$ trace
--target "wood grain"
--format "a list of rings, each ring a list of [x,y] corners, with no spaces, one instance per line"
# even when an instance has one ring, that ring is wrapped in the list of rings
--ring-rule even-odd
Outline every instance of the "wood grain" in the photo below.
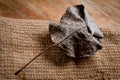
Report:
[[[59,21],[61,17],[65,12],[66,8],[70,6],[80,4],[84,4],[89,12],[93,17],[98,24],[103,26],[107,25],[108,26],[116,26],[116,27],[120,26],[120,14],[120,0],[0,0],[0,16],[15,18],[33,19],[46,20],[52,20]]]

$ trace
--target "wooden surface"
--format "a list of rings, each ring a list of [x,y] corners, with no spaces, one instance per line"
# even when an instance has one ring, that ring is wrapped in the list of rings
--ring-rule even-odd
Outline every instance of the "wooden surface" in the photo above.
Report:
[[[118,75],[119,78],[119,73],[117,75],[117,72],[119,72],[119,54],[119,39],[120,41],[119,34],[118,34],[120,30],[117,31],[117,34],[115,33],[116,29],[112,31],[112,29],[115,27],[120,27],[120,0],[0,0],[0,16],[5,17],[17,18],[21,19],[48,20],[52,20],[59,21],[62,15],[64,14],[67,7],[70,6],[78,4],[84,4],[86,7],[88,11],[95,20],[99,26],[105,27],[113,27],[109,30],[111,31],[103,30],[106,31],[107,31],[104,39],[104,43],[105,47],[98,56],[98,60],[97,57],[97,56],[90,60],[91,62],[85,59],[86,60],[81,60],[76,64],[77,66],[71,64],[72,61],[68,61],[71,60],[69,59],[68,58],[59,56],[59,53],[51,55],[47,54],[50,55],[44,59],[44,58],[41,59],[43,60],[38,59],[35,64],[39,65],[37,66],[32,66],[32,68],[29,64],[28,70],[25,71],[22,73],[24,79],[28,76],[33,78],[37,78],[46,77],[45,73],[53,76],[48,76],[54,78],[54,76],[57,78],[60,77],[64,76],[65,77],[69,77],[63,74],[67,74],[64,71],[66,67],[68,72],[69,74],[74,74],[76,75],[71,77],[75,77],[80,76],[79,74],[83,74],[82,75],[86,74],[88,74],[83,77],[88,76],[89,77],[101,78],[99,77],[106,79],[106,75],[110,80],[109,76],[113,76],[115,77]],[[5,65],[0,66],[2,70],[3,71],[4,70],[5,72],[1,72],[3,76],[2,77],[8,78],[8,76],[11,77],[11,73],[13,78],[13,72],[8,71],[10,70],[14,70],[14,67],[16,70],[16,67],[14,65],[18,64],[19,62],[15,62],[23,59],[25,63],[27,61],[25,60],[31,59],[27,57],[29,56],[24,56],[26,51],[25,52],[24,49],[30,50],[27,52],[27,55],[31,55],[32,58],[34,56],[33,52],[38,53],[42,50],[32,51],[35,48],[30,49],[24,48],[26,46],[22,47],[21,46],[21,50],[23,48],[23,50],[19,51],[17,51],[18,50],[20,49],[19,46],[15,46],[11,44],[13,47],[11,48],[16,48],[15,52],[16,51],[18,52],[15,53],[19,55],[14,55],[14,57],[13,59],[5,54],[7,53],[14,50],[9,49],[9,46],[5,46],[6,51],[3,50],[2,56],[7,56],[0,59],[3,61],[0,61],[0,62],[4,64]],[[7,36],[11,36],[10,37],[11,40],[15,38],[16,41],[18,44],[23,41],[20,41],[19,43],[19,38],[15,37],[12,36],[14,35],[6,35],[8,33],[13,33],[6,30],[8,28],[0,28],[3,29],[3,32],[1,32]],[[23,42],[24,44],[25,42],[27,46],[28,45],[25,40],[29,39],[28,40],[32,38],[34,44],[34,40],[38,42],[38,38],[34,36],[35,39],[33,39],[32,36],[25,37],[25,39],[24,38],[25,35],[21,34],[22,35],[23,35],[20,39],[20,40],[24,39]],[[47,61],[49,61],[49,58],[53,63],[52,62],[53,65],[57,65],[60,67],[52,66],[48,70],[47,68],[52,64],[49,64]],[[44,63],[43,61],[45,60],[46,65],[48,63],[48,65],[49,66],[45,66],[45,68],[38,67],[38,66],[42,66],[40,61],[42,61],[42,65]],[[3,45],[7,44],[5,43],[8,41],[9,41],[4,35],[3,38],[1,37],[2,39],[6,39],[7,41],[3,41],[2,44]],[[70,71],[74,71],[72,73],[69,73],[69,67],[70,65],[70,68],[74,68],[75,66],[75,71],[74,69]],[[13,60],[15,57],[22,58],[18,60]],[[98,73],[94,75],[92,74],[90,73],[96,71]],[[29,74],[28,75],[24,74],[26,71],[28,71]],[[17,63],[15,64],[8,64],[12,61],[15,61],[11,63]],[[24,30],[20,29],[17,31],[21,31],[24,32]],[[53,67],[53,70],[50,71],[53,73],[48,73]],[[7,25],[3,25],[5,26],[0,26],[2,27],[6,26],[10,27]],[[54,74],[54,70],[58,72]],[[23,51],[23,54],[18,54],[21,53],[21,51]],[[35,47],[37,47],[38,49],[37,43]],[[12,55],[13,57],[13,53],[8,55]],[[20,61],[22,67],[23,64]],[[68,64],[68,62],[70,62],[68,66],[66,63]],[[46,43],[42,43],[41,45],[45,44]],[[44,69],[46,69],[49,71],[43,70]],[[63,63],[63,64],[61,67],[61,63]],[[19,66],[21,65],[17,65],[17,68]],[[54,75],[59,75],[61,76],[56,76]],[[12,26],[12,27],[16,27],[17,25],[16,26]],[[37,30],[37,31],[41,33],[41,32]],[[60,69],[65,68],[62,70]],[[81,69],[86,68],[83,70]],[[22,26],[20,27],[25,27],[23,26]],[[25,29],[30,29],[28,28],[27,28]],[[2,59],[6,58],[5,59],[5,60]],[[84,62],[85,64],[85,65],[83,64]],[[81,71],[81,73],[78,72]],[[19,26],[21,23],[18,25]],[[110,40],[112,41],[107,41]],[[31,52],[33,53],[28,53]],[[55,62],[54,60],[55,57]],[[85,66],[88,65],[90,66]],[[13,65],[13,68],[10,67],[12,67]],[[55,69],[58,68],[57,70]],[[105,73],[104,71],[105,69]],[[30,74],[29,72],[30,70]],[[31,75],[32,73],[32,77]]]
[[[18,18],[31,19],[48,20],[52,20],[59,21],[62,15],[64,14],[67,7],[78,4],[84,4],[89,12],[93,17],[98,24],[114,26],[118,27],[120,22],[120,0],[0,0],[0,15],[5,17]]]

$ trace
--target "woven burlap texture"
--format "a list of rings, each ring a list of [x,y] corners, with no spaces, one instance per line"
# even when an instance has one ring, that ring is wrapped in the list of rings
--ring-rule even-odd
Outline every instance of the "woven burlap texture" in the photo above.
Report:
[[[49,30],[48,21],[34,20],[17,19],[5,18],[1,17],[0,20],[0,80],[41,80],[48,79],[46,80],[53,79],[57,80],[62,79],[69,79],[67,80],[76,79],[80,79],[85,80],[83,79],[97,80],[101,80],[105,79],[106,80],[113,79],[118,80],[120,77],[120,28],[116,27],[116,28],[108,26],[104,27],[100,26],[100,28],[103,32],[105,37],[102,42],[103,46],[103,49],[97,52],[95,55],[88,58],[77,59],[68,57],[56,46],[52,48],[45,53],[40,56],[28,66],[18,75],[14,75],[15,72],[22,67],[34,57],[42,51],[49,47],[49,46],[53,44],[49,36]]]

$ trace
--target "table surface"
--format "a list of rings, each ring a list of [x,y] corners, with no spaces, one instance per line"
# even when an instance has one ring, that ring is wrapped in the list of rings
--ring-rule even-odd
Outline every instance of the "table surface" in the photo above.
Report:
[[[119,74],[118,73],[120,72],[119,65],[119,59],[120,61],[119,54],[120,50],[119,49],[120,38],[119,34],[120,28],[113,28],[116,27],[120,27],[120,0],[0,0],[0,16],[21,19],[43,20],[47,20],[47,21],[51,20],[60,21],[61,16],[65,13],[66,8],[70,6],[80,4],[84,4],[88,11],[95,20],[96,23],[101,27],[106,27],[103,30],[105,34],[105,37],[103,41],[104,46],[103,51],[99,52],[97,56],[87,60],[88,59],[82,59],[78,62],[70,61],[70,59],[66,57],[61,55],[59,51],[54,51],[55,48],[47,52],[52,53],[54,54],[50,54],[39,57],[40,58],[35,61],[37,62],[33,62],[34,66],[33,65],[29,65],[25,71],[24,70],[20,76],[16,76],[21,78],[23,79],[27,79],[25,78],[32,79],[39,79],[41,78],[46,79],[50,77],[51,79],[54,78],[58,79],[59,78],[69,78],[69,74],[71,79],[72,78],[77,78],[75,77],[82,78],[82,79],[88,77],[96,79],[98,78],[105,79],[115,78],[115,79],[119,78]],[[49,39],[45,39],[42,37],[46,35],[46,33],[41,35],[42,29],[39,28],[41,27],[36,27],[31,34],[31,29],[33,29],[28,26],[30,25],[34,27],[35,26],[24,22],[24,26],[20,26],[23,23],[19,23],[18,25],[16,20],[16,25],[12,22],[3,19],[1,19],[1,23],[7,21],[9,25],[5,25],[1,24],[0,28],[1,34],[0,41],[2,46],[0,47],[1,53],[0,52],[2,58],[0,58],[0,69],[0,78],[2,79],[1,77],[6,78],[16,78],[13,74],[16,70],[23,66],[31,58],[37,54],[40,53],[39,51],[46,49],[47,46],[50,46],[44,42],[48,42],[50,41]],[[30,32],[30,35],[26,35],[24,31]],[[109,27],[114,27],[112,28],[108,30]],[[27,26],[29,28],[23,29]],[[12,33],[12,29],[16,29],[13,31]],[[44,28],[45,32],[48,32]],[[40,44],[42,47],[39,46],[39,42]],[[20,34],[22,32],[25,34]],[[26,46],[31,46],[27,48]],[[74,72],[69,72],[69,71],[73,71]],[[14,25],[13,27],[12,25],[13,23]],[[19,26],[18,28],[15,26]],[[9,52],[11,53],[13,54],[9,54]],[[36,35],[33,34],[35,33]],[[44,41],[41,40],[46,40]]]
[[[80,4],[84,4],[87,9],[91,15],[95,20],[98,24],[102,24],[104,26],[106,25],[113,26],[117,27],[120,26],[120,8],[120,0],[0,0],[0,16],[15,18],[30,19],[47,20],[51,20],[60,21],[61,16],[64,14],[67,7],[74,5]]]

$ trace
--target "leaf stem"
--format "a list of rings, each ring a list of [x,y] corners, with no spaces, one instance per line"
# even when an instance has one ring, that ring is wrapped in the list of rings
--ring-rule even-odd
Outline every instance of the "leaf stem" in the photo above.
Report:
[[[57,44],[53,44],[46,49],[40,53],[31,60],[25,65],[17,71],[16,70],[15,75],[17,75],[26,67],[34,60],[42,54],[46,52],[48,50],[56,45],[59,45]]]

